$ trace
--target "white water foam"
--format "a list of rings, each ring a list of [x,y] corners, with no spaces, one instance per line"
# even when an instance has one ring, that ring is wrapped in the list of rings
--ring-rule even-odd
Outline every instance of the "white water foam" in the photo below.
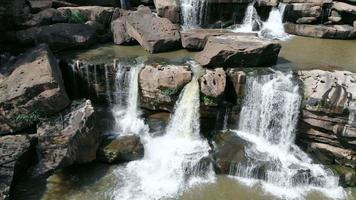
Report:
[[[153,200],[165,198],[176,198],[186,189],[194,185],[215,180],[215,176],[211,165],[205,166],[200,161],[209,154],[209,146],[207,142],[200,137],[200,118],[199,107],[200,109],[199,84],[197,78],[194,77],[192,81],[185,86],[176,104],[175,110],[166,129],[166,133],[162,136],[152,137],[148,134],[143,137],[145,151],[145,155],[142,160],[134,161],[129,163],[124,167],[119,167],[116,171],[119,180],[116,189],[113,194],[114,199],[119,200]]]
[[[255,2],[256,1],[252,1],[248,6],[246,10],[242,25],[234,30],[236,32],[255,32],[257,27],[255,26],[258,26],[260,21],[261,21],[259,16],[254,6]]]
[[[286,4],[284,4],[280,3],[278,7],[274,7],[270,13],[268,20],[265,22],[264,21],[261,31],[258,33],[264,37],[272,39],[285,40],[290,39],[290,35],[285,32],[283,22],[283,18],[286,6]]]
[[[181,8],[183,25],[182,26],[183,30],[187,30],[196,28],[200,28],[204,21],[204,18],[206,14],[207,10],[207,6],[208,0],[181,0]]]
[[[115,100],[116,102],[113,108],[113,113],[115,120],[116,127],[115,132],[121,136],[125,135],[140,134],[144,134],[148,132],[148,127],[140,116],[140,111],[138,107],[138,92],[139,86],[138,80],[140,71],[144,65],[143,62],[135,65],[130,66],[128,74],[127,75],[127,70],[123,65],[119,64],[116,76],[116,85]]]
[[[244,180],[241,182],[251,186],[260,183],[265,191],[281,199],[305,199],[310,192],[319,192],[332,199],[346,199],[346,194],[342,187],[338,186],[338,178],[334,176],[330,170],[321,165],[312,163],[312,160],[301,150],[294,144],[295,130],[298,118],[301,98],[299,94],[299,86],[293,82],[291,74],[286,75],[276,72],[278,74],[248,77],[247,88],[248,93],[243,106],[239,124],[239,128],[236,134],[245,140],[251,143],[246,149],[246,154],[249,159],[246,163],[242,163],[238,164],[232,174]]]

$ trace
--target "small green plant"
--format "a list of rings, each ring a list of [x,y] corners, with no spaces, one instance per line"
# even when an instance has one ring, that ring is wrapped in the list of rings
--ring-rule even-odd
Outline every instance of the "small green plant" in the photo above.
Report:
[[[16,117],[15,121],[19,123],[30,123],[28,124],[40,121],[42,119],[42,115],[41,112],[40,112],[36,110],[36,111],[33,112],[28,114],[20,114]]]
[[[178,90],[177,89],[167,88],[165,89],[163,89],[162,92],[165,96],[172,96],[176,94],[177,94]]]
[[[85,18],[83,14],[79,11],[72,11],[69,17],[69,21],[72,22],[76,23],[81,24],[85,23]]]
[[[217,100],[216,98],[211,97],[204,95],[202,95],[202,98],[204,105],[211,106],[216,106],[218,105]]]

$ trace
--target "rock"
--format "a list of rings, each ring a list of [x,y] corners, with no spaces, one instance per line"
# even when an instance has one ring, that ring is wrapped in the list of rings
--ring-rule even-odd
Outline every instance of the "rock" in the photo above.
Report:
[[[292,3],[291,5],[286,8],[285,17],[286,20],[290,22],[297,22],[301,23],[301,21],[306,21],[306,19],[310,19],[309,20],[313,19],[317,19],[321,18],[322,14],[322,6],[321,4],[309,3]]]
[[[311,24],[316,22],[317,20],[317,18],[313,17],[301,17],[303,18],[299,18],[296,22],[296,23],[301,24]]]
[[[10,66],[8,70],[4,72],[0,72],[4,77],[2,81],[0,77],[0,135],[5,133],[14,132],[33,125],[45,115],[51,115],[56,113],[63,109],[70,103],[64,87],[61,73],[55,57],[46,45],[39,45],[18,57],[14,65]]]
[[[316,4],[320,5],[328,3],[332,3],[332,0],[283,0],[280,2],[285,3],[301,3],[308,4],[308,3],[312,4]]]
[[[216,98],[221,97],[224,93],[226,85],[226,76],[225,71],[221,68],[218,68],[214,69],[207,69],[206,72],[199,80],[200,85],[201,93],[206,96]]]
[[[115,44],[130,44],[136,42],[138,42],[128,34],[126,28],[126,18],[129,14],[129,11],[128,11],[121,9],[116,9],[113,15],[113,20],[111,23],[111,31],[113,34],[113,40]]]
[[[355,187],[356,185],[356,170],[351,168],[339,166],[337,166],[336,168],[335,166],[335,170],[340,176],[340,180],[339,178],[340,184],[344,187]]]
[[[151,109],[156,110],[156,109],[171,110],[175,103],[180,91],[185,85],[191,81],[192,77],[192,72],[190,71],[188,66],[168,65],[163,66],[161,65],[154,66],[146,65],[140,73],[139,77],[139,81],[141,92],[141,106]]]
[[[30,165],[33,158],[32,157],[35,152],[34,145],[35,141],[34,137],[26,135],[15,135],[11,136],[6,136],[0,137],[0,199],[4,200],[9,199],[10,191],[11,187],[16,184],[21,176],[25,175],[27,170]]]
[[[341,22],[342,18],[341,16],[337,11],[333,10],[332,9],[331,14],[328,18],[331,22],[336,23],[337,23]]]
[[[89,100],[82,100],[80,101],[76,101],[72,103],[71,107],[56,116],[46,119],[38,125],[37,131],[38,143],[37,148],[38,156],[40,159],[34,171],[34,176],[47,176],[56,170],[75,164],[80,164],[90,162],[96,159],[96,154],[100,141],[99,142],[100,136],[96,128],[96,119],[94,109]]]
[[[179,23],[180,21],[180,6],[179,2],[176,1],[178,0],[154,0],[154,3],[159,17],[167,18],[173,23]]]
[[[84,48],[90,46],[96,42],[95,34],[95,30],[91,26],[84,24],[73,24],[60,23],[47,26],[35,27],[24,30],[18,31],[16,33],[16,37],[19,44],[26,45],[33,45],[39,43],[47,43],[52,50],[59,50],[79,48]]]
[[[332,9],[334,9],[339,12],[347,13],[351,14],[356,15],[356,5],[352,5],[342,2],[333,2]]]
[[[349,39],[356,38],[356,32],[354,28],[353,30],[353,27],[349,25],[313,25],[297,24],[287,23],[284,25],[286,33],[297,35],[311,37],[323,38],[338,39]]]
[[[226,70],[226,72],[228,80],[228,84],[231,84],[233,91],[231,91],[227,90],[227,94],[237,105],[241,105],[245,95],[245,89],[247,77],[245,72],[239,69],[230,68]]]
[[[230,174],[232,168],[234,168],[237,163],[242,163],[242,161],[246,161],[247,157],[246,156],[245,149],[247,144],[244,140],[237,136],[232,133],[226,132],[228,133],[220,133],[213,136],[214,146],[214,151],[213,155],[215,159],[215,166],[214,166],[216,173],[221,174]]]
[[[148,7],[140,6],[137,11],[130,11],[126,14],[122,10],[123,14],[119,18],[112,22],[113,25],[112,30],[115,44],[123,44],[120,42],[127,42],[127,35],[135,39],[143,48],[151,53],[163,52],[176,49],[181,46],[180,39],[180,35],[177,26],[171,23],[168,19],[155,16]],[[124,40],[121,38],[125,38]]]
[[[236,33],[223,29],[194,29],[190,30],[182,31],[181,34],[182,46],[187,49],[197,51],[203,50],[209,37],[213,36],[232,35],[248,35],[257,36],[257,34],[255,33]]]
[[[36,12],[47,9],[52,7],[52,0],[27,0],[27,2],[28,2],[30,6],[32,11],[35,12]]]
[[[140,159],[144,156],[144,147],[140,140],[141,139],[137,136],[123,136],[125,137],[121,137],[114,139],[108,139],[105,141],[103,143],[100,147],[98,151],[98,158],[99,160],[110,164],[117,163],[121,163],[128,162]]]
[[[353,24],[354,29],[356,29],[356,21],[354,21]]]
[[[340,114],[344,113],[345,109],[356,110],[356,98],[354,97],[356,93],[356,74],[346,71],[336,71],[332,72],[319,70],[313,70],[309,71],[299,71],[298,74],[299,79],[303,82],[304,88],[304,101],[303,101],[305,109],[312,111]]]
[[[91,6],[81,6],[79,7],[64,7],[58,8],[58,11],[69,18],[73,23],[84,23],[88,21],[94,21],[104,25],[106,27],[110,26],[111,19],[114,12],[114,8],[112,7]]]
[[[31,27],[35,26],[48,25],[56,23],[60,23],[67,22],[68,18],[66,16],[62,15],[62,13],[55,9],[51,8],[40,11],[39,13],[32,15],[31,19],[30,19],[21,25],[21,26],[26,27]]]
[[[209,37],[208,41],[203,51],[197,54],[194,58],[202,65],[208,67],[257,67],[270,66],[276,63],[281,46],[280,44],[271,40],[261,39],[256,37],[246,36],[219,36],[217,37]]]

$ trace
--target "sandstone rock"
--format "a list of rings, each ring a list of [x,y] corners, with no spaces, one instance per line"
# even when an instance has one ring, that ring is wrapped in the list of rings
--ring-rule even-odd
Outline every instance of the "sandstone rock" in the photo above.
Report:
[[[105,27],[109,27],[114,10],[114,9],[115,8],[111,7],[91,6],[82,6],[78,7],[66,7],[58,8],[58,11],[73,21],[71,22],[75,22],[76,20],[73,16],[78,16],[79,19],[76,21],[80,20],[79,21],[83,20],[82,24],[83,23],[87,21],[95,21],[99,23],[104,25]]]
[[[260,39],[256,37],[246,36],[219,36],[217,37],[209,37],[208,41],[203,51],[197,54],[195,58],[201,65],[209,67],[257,67],[270,66],[276,63],[281,46],[280,44],[271,40]]]
[[[337,23],[341,22],[342,18],[341,16],[337,11],[333,10],[332,9],[331,14],[328,18],[331,22],[336,23]]]
[[[54,56],[46,45],[39,45],[39,46],[30,50],[18,57],[14,65],[10,66],[8,70],[2,73],[6,77],[1,80],[0,78],[0,135],[5,133],[14,132],[35,124],[44,115],[51,115],[56,113],[63,109],[69,104],[69,100],[65,91],[60,69]]]
[[[35,14],[27,21],[20,26],[29,27],[45,25],[48,25],[56,23],[60,23],[67,22],[68,18],[66,16],[62,15],[62,13],[55,9],[51,8],[38,12],[40,13]]]
[[[96,119],[94,109],[89,100],[83,100],[81,101],[73,102],[71,107],[61,113],[42,122],[38,126],[37,131],[38,143],[37,147],[38,157],[40,158],[39,162],[34,171],[34,176],[46,176],[58,169],[66,167],[75,164],[79,164],[89,162],[96,159],[96,152],[98,148],[100,135],[96,128]]]
[[[168,19],[155,16],[148,7],[140,6],[137,11],[129,11],[128,14],[121,14],[123,15],[111,23],[113,24],[112,30],[115,44],[123,44],[120,42],[126,42],[126,40],[122,40],[122,38],[127,38],[127,35],[136,40],[143,48],[151,53],[154,53],[172,50],[176,49],[180,47],[180,35],[177,26],[171,23]],[[118,36],[120,38],[114,38]]]
[[[245,72],[238,69],[230,68],[226,70],[226,72],[230,85],[231,83],[233,88],[234,94],[232,94],[233,92],[228,92],[228,95],[234,100],[237,105],[241,105],[243,99],[245,94],[245,89],[247,77]]]
[[[284,26],[287,33],[291,34],[304,36],[321,38],[340,39],[349,39],[356,38],[356,32],[354,28],[353,30],[353,27],[349,25],[310,25],[298,24],[286,23]]]
[[[10,188],[15,184],[22,175],[26,174],[26,169],[30,166],[32,157],[35,152],[33,147],[35,141],[32,136],[24,135],[14,135],[12,136],[6,136],[0,137],[0,199],[4,200],[5,199],[9,199]]]
[[[226,76],[225,71],[221,68],[211,69],[213,70],[208,69],[206,70],[206,74],[203,75],[199,80],[201,92],[206,96],[211,97],[217,98],[223,95],[225,90],[226,84]]]
[[[30,6],[32,11],[35,12],[36,12],[49,8],[53,7],[52,6],[52,0],[27,0],[27,2],[28,2]]]
[[[168,18],[172,23],[179,23],[180,19],[180,6],[179,2],[176,1],[178,0],[154,0],[154,2],[157,12],[160,17]]]
[[[305,4],[309,3],[316,4],[320,5],[328,3],[332,3],[332,0],[283,0],[280,2],[285,3],[305,3]]]
[[[87,47],[95,43],[95,30],[91,26],[84,24],[73,24],[60,23],[47,26],[35,27],[24,30],[18,31],[16,33],[16,37],[18,42],[23,45],[33,45],[39,43],[45,43],[49,45],[51,49],[56,50],[70,49],[77,48],[82,48]]]
[[[227,30],[221,29],[194,29],[190,30],[182,31],[181,34],[182,46],[187,49],[197,51],[203,50],[209,37],[213,36],[232,35],[246,35],[257,36],[257,34],[255,33],[235,33]]]
[[[138,42],[128,34],[126,28],[126,18],[129,14],[129,11],[128,11],[121,9],[116,9],[113,15],[113,20],[111,23],[111,31],[113,34],[113,40],[115,44],[128,44],[136,42]]]
[[[356,29],[356,21],[354,21],[353,24],[354,29]]]
[[[169,65],[164,66],[160,65],[156,66],[146,65],[142,70],[139,77],[139,81],[141,92],[141,102],[142,106],[149,108],[154,110],[159,108],[166,110],[171,110],[171,108],[174,104],[179,94],[179,92],[185,85],[191,81],[192,77],[192,73],[187,66]]]
[[[296,22],[299,20],[300,23],[301,19],[299,18],[308,19],[317,19],[321,18],[322,14],[322,6],[321,4],[309,3],[291,3],[286,9],[285,17],[287,21],[292,22]]]
[[[352,5],[342,2],[338,2],[337,1],[333,2],[332,10],[333,9],[334,9],[338,11],[339,12],[349,13],[355,15],[356,15],[356,5]]]
[[[313,17],[301,17],[303,18],[299,18],[296,22],[296,23],[301,24],[309,24],[313,23],[317,21],[317,18]]]
[[[125,137],[121,137],[114,139],[108,139],[105,141],[103,143],[100,147],[98,151],[98,159],[101,161],[112,164],[115,163],[121,163],[128,162],[140,159],[144,156],[144,148],[138,136],[123,136]]]

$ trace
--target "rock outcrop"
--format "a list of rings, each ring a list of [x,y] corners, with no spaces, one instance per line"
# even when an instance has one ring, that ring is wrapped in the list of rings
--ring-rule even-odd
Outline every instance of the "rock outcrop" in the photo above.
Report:
[[[16,32],[16,40],[19,44],[28,46],[37,44],[42,43],[46,43],[53,50],[75,49],[88,47],[96,42],[95,30],[89,25],[85,24],[77,24],[57,23],[59,24],[47,25],[49,26],[33,27],[28,29],[22,30]]]
[[[141,70],[139,78],[139,82],[141,91],[141,106],[146,107],[150,109],[157,110],[155,109],[171,110],[178,96],[180,91],[185,85],[191,81],[192,77],[192,73],[187,66],[169,65],[162,66],[162,65],[155,66],[147,65]]]
[[[278,55],[281,48],[280,44],[271,40],[267,40],[249,36],[232,36],[227,36],[209,37],[206,45],[203,51],[196,55],[195,59],[202,65],[208,67],[261,67],[274,65],[277,61]]]
[[[190,30],[182,31],[181,34],[182,46],[187,49],[197,51],[203,50],[206,44],[209,37],[213,36],[234,35],[244,35],[257,36],[257,33],[236,33],[223,29],[194,29]]]
[[[123,44],[129,42],[132,38],[138,42],[143,48],[151,53],[164,52],[164,51],[175,50],[181,46],[180,41],[180,35],[178,30],[178,26],[175,25],[170,21],[166,18],[161,18],[154,15],[148,7],[140,6],[137,11],[131,11],[119,10],[118,18],[112,22],[112,30],[115,44]]]
[[[161,17],[169,19],[172,23],[179,23],[180,21],[180,3],[176,0],[154,0],[154,2],[157,12],[157,14]]]
[[[81,6],[79,7],[64,7],[58,8],[58,11],[68,18],[72,23],[83,23],[89,21],[94,21],[101,24],[106,27],[110,26],[111,19],[114,12],[114,8],[112,7],[91,6]]]
[[[225,71],[221,68],[217,68],[215,69],[207,69],[205,74],[199,79],[200,89],[202,96],[202,101],[204,105],[211,106],[215,106],[218,104],[219,100],[224,94],[226,86],[226,76]]]
[[[18,180],[21,176],[26,174],[27,170],[30,165],[33,158],[32,157],[35,153],[34,145],[35,141],[34,136],[24,135],[15,135],[11,136],[6,136],[0,137],[0,200],[6,200],[10,198],[10,192],[11,188]]]
[[[356,38],[356,31],[352,26],[348,25],[318,25],[296,24],[288,23],[284,25],[286,33],[297,35],[311,37],[323,38],[338,39],[351,39]]]
[[[344,71],[335,71],[333,72],[316,70],[310,71],[299,71],[298,75],[304,86],[304,94],[302,118],[299,127],[298,142],[321,161],[328,164],[339,164],[356,169],[356,120],[355,122],[356,101],[355,97],[356,91],[356,75],[350,72]]]
[[[62,110],[70,103],[64,88],[61,72],[56,59],[46,45],[39,45],[39,46],[30,50],[18,57],[14,65],[9,66],[0,72],[3,77],[2,79],[0,75],[0,135],[7,133],[14,132],[33,125],[42,118],[56,113]]]
[[[106,139],[103,143],[99,148],[98,153],[97,152],[98,157],[97,159],[103,162],[111,164],[116,163],[121,163],[128,162],[140,159],[144,156],[144,148],[138,136],[124,136],[119,138],[111,139]]]
[[[78,101],[72,103],[71,107],[56,116],[52,117],[41,122],[38,126],[37,131],[38,143],[37,148],[38,156],[40,159],[33,173],[34,176],[45,176],[49,175],[56,170],[62,168],[75,164],[79,164],[89,162],[96,159],[96,154],[100,141],[100,135],[96,127],[96,119],[94,109],[89,100],[84,100]]]

